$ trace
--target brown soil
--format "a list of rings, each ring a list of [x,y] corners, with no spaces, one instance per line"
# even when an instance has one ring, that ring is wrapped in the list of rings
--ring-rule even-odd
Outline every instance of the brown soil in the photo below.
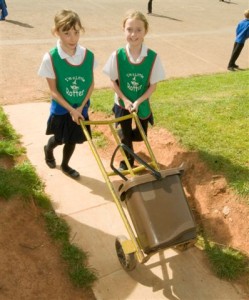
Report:
[[[66,267],[63,262],[60,256],[58,245],[55,245],[46,232],[43,218],[38,208],[31,204],[25,204],[23,200],[16,198],[9,201],[0,199],[0,255],[1,259],[0,278],[0,299],[6,300],[13,299],[66,299],[64,300],[73,299],[91,300],[95,299],[91,290],[84,290],[73,286],[66,271]]]

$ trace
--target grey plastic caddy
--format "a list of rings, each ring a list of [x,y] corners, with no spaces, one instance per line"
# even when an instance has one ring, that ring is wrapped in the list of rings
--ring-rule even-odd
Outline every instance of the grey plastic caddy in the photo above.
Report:
[[[178,169],[170,169],[160,171],[162,179],[156,179],[153,175],[148,174],[135,177],[125,182],[120,190],[120,198],[125,202],[135,230],[137,234],[138,241],[143,251],[147,254],[163,249],[184,243],[188,241],[196,238],[196,229],[194,220],[183,189],[181,181],[182,170]]]

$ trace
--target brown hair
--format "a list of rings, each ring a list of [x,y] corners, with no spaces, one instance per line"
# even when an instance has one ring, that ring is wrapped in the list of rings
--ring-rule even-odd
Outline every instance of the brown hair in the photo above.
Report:
[[[143,13],[139,12],[141,11],[132,10],[127,12],[123,21],[123,27],[124,29],[127,20],[130,19],[134,19],[141,20],[144,24],[146,33],[147,33],[149,28],[149,24],[146,18]]]
[[[78,14],[73,11],[64,9],[64,10],[59,11],[55,16],[54,19],[54,26],[52,30],[53,34],[61,29],[63,30],[61,31],[67,31],[73,28],[75,29],[77,24],[80,28],[80,30],[84,32],[85,31],[83,26],[82,25],[79,17]]]
[[[249,9],[248,9],[244,11],[244,15],[246,19],[249,19]]]

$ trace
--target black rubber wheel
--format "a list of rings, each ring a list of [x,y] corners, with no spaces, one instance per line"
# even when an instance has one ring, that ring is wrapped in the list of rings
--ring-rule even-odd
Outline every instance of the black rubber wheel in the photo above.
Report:
[[[122,247],[122,242],[128,239],[124,236],[118,236],[115,241],[115,246],[117,255],[120,263],[123,268],[127,271],[132,271],[136,266],[136,262],[135,253],[133,253],[125,254]]]
[[[194,239],[193,241],[189,241],[185,243],[175,246],[175,249],[181,252],[185,251],[194,246],[196,241]]]

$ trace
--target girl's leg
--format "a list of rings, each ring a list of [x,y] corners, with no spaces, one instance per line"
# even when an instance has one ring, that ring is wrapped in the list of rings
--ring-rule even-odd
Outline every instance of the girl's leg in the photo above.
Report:
[[[70,160],[75,149],[76,144],[72,143],[66,143],[63,148],[63,157],[62,161],[61,166],[62,171],[69,176],[75,179],[76,177],[77,179],[80,175],[78,172],[70,167],[69,166],[68,164]]]
[[[57,141],[53,135],[48,141],[47,145],[44,146],[45,158],[45,160],[47,164],[50,168],[55,168],[56,166],[55,157],[54,159],[53,150],[59,145],[61,145],[61,142]]]
[[[143,139],[141,135],[140,131],[137,127],[134,129],[132,129],[132,125],[130,122],[130,127],[128,132],[128,128],[126,128],[129,138],[126,137],[126,139],[122,139],[121,142],[128,146],[133,152],[133,144],[132,142],[134,141],[139,142],[137,141],[142,141]],[[148,119],[146,120],[140,120],[141,124],[146,135],[147,135],[148,123]],[[134,165],[134,160],[135,160],[133,156],[126,152],[126,153],[128,160],[132,168]],[[126,170],[127,169],[126,165],[124,161],[121,161],[120,164],[120,169]],[[125,134],[124,135],[125,137]]]
[[[132,119],[130,119],[120,122],[121,130],[122,133],[121,142],[131,149],[133,152],[132,135]],[[134,164],[134,160],[133,156],[126,152],[127,157],[132,167]],[[120,169],[122,169],[126,170],[127,168],[125,161],[121,161],[120,164]]]
[[[123,137],[121,138],[121,142],[127,146],[133,151],[133,141],[141,141],[143,140],[139,130],[137,127],[134,129],[132,129],[132,120],[130,119],[127,120],[120,123],[122,131]],[[143,120],[140,119],[140,122],[145,133],[147,136],[148,125],[149,119]],[[134,157],[128,153],[126,152],[127,157],[132,167],[133,167],[134,163]],[[126,165],[124,161],[121,161],[120,164],[120,169],[127,169]]]
[[[132,141],[141,141],[143,140],[140,132],[138,128],[137,127],[133,130],[132,135]],[[149,119],[143,120],[140,119],[140,122],[144,131],[146,136],[147,136],[148,125]]]

